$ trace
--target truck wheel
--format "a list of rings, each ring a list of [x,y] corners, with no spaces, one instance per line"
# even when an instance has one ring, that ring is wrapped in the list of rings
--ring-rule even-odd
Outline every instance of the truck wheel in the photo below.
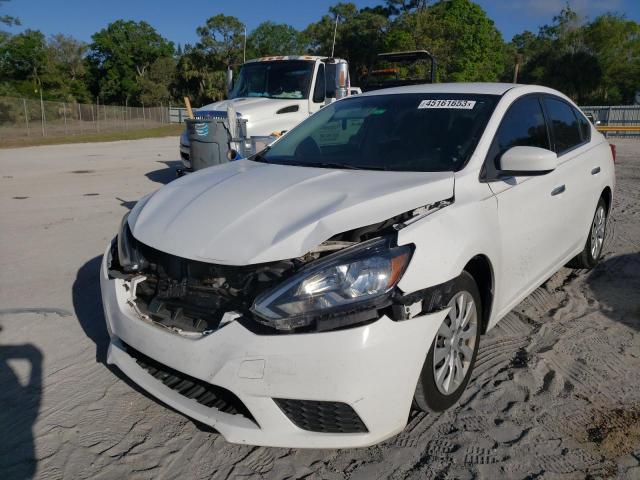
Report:
[[[600,198],[595,211],[590,230],[585,246],[582,252],[568,262],[567,266],[571,268],[582,269],[590,269],[596,266],[602,254],[606,231],[607,217],[607,211],[606,204],[603,198]]]
[[[429,350],[420,375],[414,397],[415,404],[423,411],[443,411],[455,404],[463,392],[469,380],[476,358],[479,345],[481,326],[481,299],[476,283],[470,274],[463,272],[454,282],[449,294],[447,306],[452,308],[443,321]]]

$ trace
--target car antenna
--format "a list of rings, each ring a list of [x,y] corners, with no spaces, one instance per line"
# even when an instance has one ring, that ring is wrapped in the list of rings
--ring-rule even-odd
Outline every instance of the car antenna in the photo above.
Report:
[[[334,52],[336,39],[339,16],[340,15],[336,14],[336,17],[334,29],[334,33],[332,46],[331,57],[332,59],[334,56]]]

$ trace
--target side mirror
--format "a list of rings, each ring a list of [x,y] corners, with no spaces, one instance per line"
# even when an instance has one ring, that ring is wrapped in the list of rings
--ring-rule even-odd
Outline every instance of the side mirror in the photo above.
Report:
[[[557,157],[556,153],[546,149],[528,146],[517,146],[509,149],[502,155],[499,161],[499,167],[500,173],[504,175],[521,176],[542,175],[554,170],[557,166]]]

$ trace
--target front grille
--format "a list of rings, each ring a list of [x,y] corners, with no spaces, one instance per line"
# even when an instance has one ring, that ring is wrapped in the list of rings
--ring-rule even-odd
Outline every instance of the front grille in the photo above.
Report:
[[[127,353],[136,360],[137,364],[166,386],[187,398],[192,399],[205,406],[230,414],[239,414],[258,424],[249,411],[237,396],[228,390],[208,383],[177,371],[152,359],[123,342]]]
[[[358,415],[348,404],[337,402],[304,400],[284,399],[274,399],[275,402],[291,421],[298,427],[304,430],[325,433],[364,433],[368,432],[366,427]]]

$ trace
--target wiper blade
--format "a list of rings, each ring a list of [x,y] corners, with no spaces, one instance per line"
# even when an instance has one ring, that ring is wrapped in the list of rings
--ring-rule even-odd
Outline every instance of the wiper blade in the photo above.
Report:
[[[267,151],[272,147],[268,146],[266,148],[250,157],[249,160],[251,160],[264,163],[269,163],[267,159],[262,154],[267,152]]]
[[[305,166],[313,167],[328,168],[344,169],[359,170],[386,170],[387,168],[383,166],[357,165],[329,162],[323,162],[319,163],[305,164]]]
[[[385,171],[389,170],[388,167],[379,165],[360,165],[356,168],[364,170],[376,170]]]
[[[328,168],[347,169],[358,169],[358,167],[352,165],[333,162],[321,162],[319,163],[311,163],[306,165],[306,166],[313,167]]]

